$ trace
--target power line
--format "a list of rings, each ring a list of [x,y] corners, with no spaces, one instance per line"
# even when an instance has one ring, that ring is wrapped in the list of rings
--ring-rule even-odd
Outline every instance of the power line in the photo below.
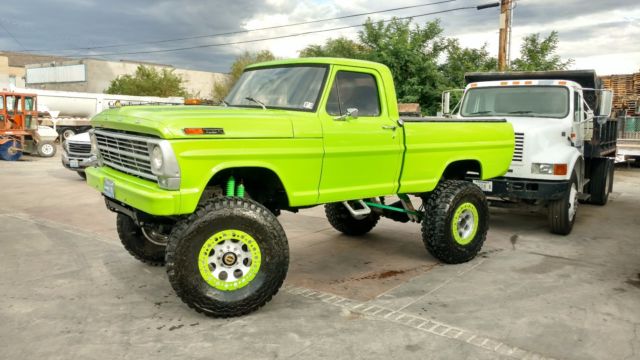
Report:
[[[423,4],[408,6],[394,8],[376,11],[347,15],[332,18],[328,18],[308,21],[289,24],[272,26],[260,28],[236,31],[186,37],[160,40],[136,42],[86,47],[59,49],[35,49],[23,50],[27,52],[52,51],[52,52],[85,50],[102,49],[118,47],[127,47],[137,45],[144,45],[166,43],[170,42],[219,37],[225,36],[242,34],[259,31],[285,28],[331,21],[340,20],[363,16],[416,8],[436,5],[458,1],[459,0],[441,0],[439,1]]]
[[[359,24],[357,25],[352,25],[319,30],[315,30],[285,35],[255,39],[221,43],[207,44],[177,48],[153,50],[141,51],[119,52],[77,55],[73,55],[70,57],[92,57],[103,56],[126,55],[145,54],[182,51],[196,49],[216,47],[250,43],[296,37],[312,34],[328,32],[360,27],[366,26],[363,24]],[[473,9],[479,9],[479,6],[469,6],[465,7],[454,8],[433,12],[410,16],[396,18],[392,19],[382,20],[379,22],[386,23],[394,20],[403,20],[450,12]]]
[[[16,43],[20,46],[20,48],[24,49],[24,47],[21,43],[2,23],[2,21],[0,21],[0,28],[2,28],[14,41]]]

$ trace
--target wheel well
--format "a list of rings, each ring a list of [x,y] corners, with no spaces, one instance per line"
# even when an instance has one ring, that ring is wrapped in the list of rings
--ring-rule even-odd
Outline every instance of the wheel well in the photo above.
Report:
[[[456,161],[449,164],[443,173],[442,179],[453,180],[464,180],[466,176],[470,173],[474,173],[481,178],[481,166],[479,162],[475,160],[463,160],[459,161]]]
[[[243,167],[237,168],[225,169],[215,174],[208,183],[206,188],[201,197],[201,201],[219,194],[219,189],[223,190],[221,195],[225,193],[227,183],[230,177],[233,176],[237,184],[243,183],[247,195],[254,200],[262,204],[273,211],[279,209],[288,208],[289,204],[288,197],[281,181],[277,174],[270,169],[258,167]]]

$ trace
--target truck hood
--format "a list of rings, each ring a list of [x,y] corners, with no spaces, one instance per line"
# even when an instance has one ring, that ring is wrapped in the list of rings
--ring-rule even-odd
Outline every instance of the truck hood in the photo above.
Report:
[[[95,116],[91,121],[93,128],[106,128],[147,134],[165,139],[197,138],[293,138],[293,132],[290,112],[285,110],[243,108],[235,107],[193,106],[127,106],[106,110]],[[211,134],[203,135],[187,135],[183,132],[185,128],[198,128],[215,129]]]

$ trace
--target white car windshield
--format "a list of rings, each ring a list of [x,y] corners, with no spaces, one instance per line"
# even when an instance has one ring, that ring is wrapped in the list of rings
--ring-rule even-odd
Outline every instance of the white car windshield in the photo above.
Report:
[[[258,107],[288,109],[306,111],[315,111],[327,69],[326,66],[294,66],[272,67],[252,69],[245,71],[226,98],[225,101],[229,106]]]
[[[465,117],[500,116],[543,117],[554,118],[563,118],[567,116],[569,111],[569,92],[567,88],[558,86],[506,86],[502,87],[487,87],[473,88],[467,91],[461,109],[461,115]]]

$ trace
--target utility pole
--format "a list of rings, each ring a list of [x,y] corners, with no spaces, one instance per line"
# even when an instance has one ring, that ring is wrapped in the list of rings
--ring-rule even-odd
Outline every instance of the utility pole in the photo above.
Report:
[[[506,71],[507,59],[507,50],[509,46],[510,34],[511,11],[512,5],[512,0],[501,0],[500,26],[499,37],[498,67],[499,71]]]

